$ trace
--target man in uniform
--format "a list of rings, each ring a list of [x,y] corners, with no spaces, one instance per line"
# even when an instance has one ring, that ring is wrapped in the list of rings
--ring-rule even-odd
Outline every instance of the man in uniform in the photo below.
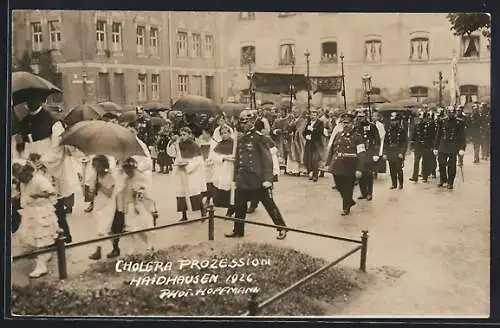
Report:
[[[353,113],[346,113],[341,116],[342,127],[342,131],[339,131],[334,137],[330,148],[329,148],[326,162],[329,167],[329,171],[333,174],[334,183],[342,198],[343,202],[342,216],[349,215],[351,207],[357,203],[353,200],[353,193],[356,178],[362,178],[362,171],[366,164],[367,160],[364,140],[356,131],[352,122],[354,117]]]
[[[255,130],[255,116],[250,110],[245,110],[240,114],[239,123],[243,134],[238,137],[234,171],[234,181],[236,186],[235,201],[235,218],[244,220],[246,218],[247,206],[247,202],[252,201],[260,201],[270,215],[275,225],[282,226],[284,229],[278,229],[278,234],[277,239],[284,239],[286,236],[286,225],[272,197],[273,177],[273,166],[271,152],[265,142],[263,135]],[[233,232],[224,235],[229,238],[240,237],[244,237],[244,222],[238,222],[234,221]]]
[[[418,177],[420,162],[422,159],[422,181],[426,183],[433,168],[433,162],[434,158],[432,152],[435,136],[435,129],[433,121],[429,113],[422,111],[419,114],[419,121],[414,126],[411,135],[411,146],[414,151],[414,164],[412,177],[408,180],[415,182],[418,182]]]
[[[483,128],[482,116],[479,110],[479,106],[475,104],[472,107],[472,112],[470,125],[468,131],[468,133],[472,140],[474,153],[474,158],[473,163],[479,163],[480,161],[479,156],[482,139],[482,126]]]
[[[149,147],[153,145],[154,141],[154,137],[153,128],[150,121],[145,115],[144,110],[140,107],[139,106],[136,110],[137,118],[136,123],[137,137]]]
[[[454,181],[456,175],[457,155],[463,158],[465,152],[466,144],[465,130],[464,123],[455,117],[455,109],[452,105],[447,108],[447,114],[445,118],[438,123],[436,138],[434,144],[434,154],[438,156],[438,160],[440,176],[440,182],[437,186],[442,187],[446,185],[448,189],[453,189]]]
[[[357,119],[355,127],[356,132],[363,138],[365,145],[367,160],[364,167],[361,169],[363,175],[359,180],[359,186],[361,194],[357,199],[366,199],[371,202],[373,195],[373,179],[374,163],[379,161],[380,139],[379,132],[375,124],[368,121],[365,110],[362,109],[357,112]]]
[[[407,148],[407,130],[404,128],[399,116],[396,112],[392,112],[390,118],[390,124],[386,132],[384,140],[383,157],[388,160],[391,179],[392,183],[390,189],[396,189],[399,181],[399,189],[403,189],[403,168],[405,155]]]

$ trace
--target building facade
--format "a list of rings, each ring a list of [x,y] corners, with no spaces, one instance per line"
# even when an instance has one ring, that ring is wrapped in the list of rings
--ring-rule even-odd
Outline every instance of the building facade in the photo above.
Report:
[[[19,58],[28,50],[34,58],[42,51],[50,50],[57,65],[59,85],[63,91],[62,100],[66,107],[71,107],[84,102],[112,101],[121,104],[139,105],[148,102],[172,103],[184,94],[194,94],[203,95],[220,102],[224,93],[222,84],[223,74],[221,43],[223,23],[220,13],[180,12],[89,11],[32,10],[13,12],[13,58]]]
[[[237,97],[238,91],[247,88],[249,84],[247,77],[250,63],[254,72],[291,73],[293,63],[295,73],[306,74],[306,60],[304,52],[307,48],[310,55],[310,76],[342,76],[340,56],[344,55],[344,68],[347,103],[355,103],[361,100],[363,93],[361,76],[366,73],[372,76],[372,93],[378,93],[392,101],[413,97],[419,99],[430,98],[438,100],[438,78],[441,71],[443,78],[443,103],[449,102],[452,70],[452,58],[455,54],[457,59],[460,100],[463,103],[490,97],[490,53],[487,47],[488,41],[478,32],[468,37],[454,37],[445,14],[372,13],[368,14],[348,13],[289,13],[267,12],[235,12],[226,14],[226,63],[227,97]],[[339,105],[343,102],[341,92],[331,94],[321,94],[313,96],[313,103]]]

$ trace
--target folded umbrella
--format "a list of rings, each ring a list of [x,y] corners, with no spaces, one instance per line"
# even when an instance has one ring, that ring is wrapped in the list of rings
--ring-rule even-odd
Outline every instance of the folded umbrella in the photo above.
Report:
[[[189,95],[181,98],[173,105],[172,109],[174,110],[181,111],[185,113],[202,113],[213,114],[217,113],[219,109],[216,103],[210,99],[202,96],[193,95]]]
[[[50,95],[54,93],[63,93],[60,89],[52,83],[43,78],[31,73],[23,71],[12,72],[12,102],[14,106],[22,103],[34,98],[45,98]]]
[[[69,113],[64,117],[64,123],[71,126],[81,121],[85,121],[94,120],[100,119],[105,113],[103,109],[99,106],[92,104],[83,104],[75,107],[71,109]]]
[[[88,155],[96,155],[101,154],[113,156],[118,159],[123,159],[132,156],[147,156],[147,154],[139,142],[135,134],[128,129],[117,124],[101,121],[82,121],[74,125],[63,133],[61,136],[60,144],[74,146],[83,152]]]

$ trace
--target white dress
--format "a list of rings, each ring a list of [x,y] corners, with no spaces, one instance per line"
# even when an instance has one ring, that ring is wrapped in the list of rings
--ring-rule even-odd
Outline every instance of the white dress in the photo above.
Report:
[[[107,197],[103,192],[98,189],[96,194],[94,198],[94,207],[92,212],[92,216],[97,228],[97,234],[99,237],[108,235],[109,234],[114,217],[116,208],[116,175],[114,171],[110,171],[103,177],[99,177],[97,178],[100,185],[101,185],[108,189],[114,186],[114,189],[111,197]]]
[[[154,203],[150,197],[150,184],[148,183],[148,179],[143,172],[136,170],[132,178],[127,177],[125,178],[122,192],[123,202],[125,213],[125,219],[126,231],[133,231],[145,229],[153,226],[153,217],[152,213],[154,209]]]

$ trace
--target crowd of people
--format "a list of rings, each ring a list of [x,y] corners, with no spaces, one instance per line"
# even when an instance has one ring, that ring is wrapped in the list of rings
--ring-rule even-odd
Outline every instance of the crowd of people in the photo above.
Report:
[[[468,136],[474,144],[474,163],[489,157],[489,108],[484,104],[474,105],[471,115],[464,115],[460,106],[432,111],[424,107],[418,110],[418,117],[408,117],[407,112],[373,113],[363,108],[352,111],[288,108],[245,110],[237,116],[227,116],[222,113],[197,113],[169,112],[161,126],[151,124],[151,116],[139,107],[133,121],[121,122],[118,115],[103,115],[102,120],[127,127],[149,151],[145,155],[118,159],[106,154],[85,155],[73,147],[59,145],[59,136],[67,128],[62,121],[56,122],[44,108],[42,99],[28,102],[29,114],[20,122],[18,135],[14,138],[12,176],[13,231],[28,247],[44,247],[53,244],[57,229],[62,229],[68,243],[72,242],[68,218],[71,214],[79,188],[83,188],[84,201],[90,203],[85,211],[91,214],[95,221],[96,237],[152,227],[158,216],[151,192],[154,174],[171,174],[181,221],[188,221],[188,212],[199,211],[204,218],[210,199],[218,207],[227,209],[226,216],[243,219],[261,203],[277,227],[277,239],[285,239],[287,234],[286,224],[273,196],[273,185],[278,182],[280,173],[295,177],[306,176],[313,184],[327,172],[333,175],[334,187],[343,198],[341,215],[348,215],[356,203],[353,198],[355,184],[359,184],[359,200],[372,201],[374,193],[374,179],[389,166],[391,189],[404,189],[403,168],[408,148],[415,152],[411,182],[427,182],[439,172],[439,186],[453,190],[457,164],[462,165]],[[31,279],[46,275],[49,255],[38,255]],[[233,231],[225,235],[229,238],[243,237],[245,230],[243,221],[235,221]],[[153,232],[135,236],[151,251],[154,247]],[[108,258],[120,256],[119,238],[112,241]],[[103,257],[104,244],[99,244],[89,258],[96,261]]]

